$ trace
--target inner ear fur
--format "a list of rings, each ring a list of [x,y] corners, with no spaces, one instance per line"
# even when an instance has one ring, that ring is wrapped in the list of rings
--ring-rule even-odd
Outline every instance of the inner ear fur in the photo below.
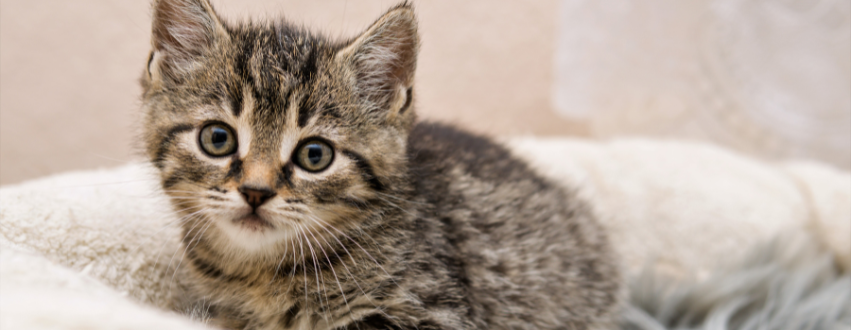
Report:
[[[152,53],[149,63],[148,71],[153,79],[175,77],[186,71],[192,70],[196,63],[200,61],[202,56],[217,42],[228,38],[227,30],[214,10],[208,0],[157,0],[153,3],[152,26]]]
[[[359,95],[381,109],[389,110],[387,116],[391,119],[408,111],[411,104],[413,82],[419,45],[416,17],[412,7],[406,2],[391,9],[371,25],[366,31],[343,47],[336,55],[336,60],[351,69],[354,74],[353,79]]]

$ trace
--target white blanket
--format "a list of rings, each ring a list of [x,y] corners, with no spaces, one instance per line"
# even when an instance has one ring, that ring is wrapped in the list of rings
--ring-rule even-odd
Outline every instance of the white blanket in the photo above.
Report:
[[[625,140],[601,143],[562,139],[519,138],[507,141],[518,155],[528,159],[538,169],[575,190],[590,203],[604,223],[628,273],[650,262],[674,274],[707,273],[719,262],[754,244],[788,231],[807,231],[836,254],[842,267],[851,271],[851,174],[813,163],[766,164],[707,145],[639,140]],[[200,326],[166,311],[179,278],[173,278],[171,270],[181,265],[182,256],[173,214],[159,191],[153,169],[143,164],[130,164],[115,169],[70,173],[0,188],[0,329],[192,329]]]

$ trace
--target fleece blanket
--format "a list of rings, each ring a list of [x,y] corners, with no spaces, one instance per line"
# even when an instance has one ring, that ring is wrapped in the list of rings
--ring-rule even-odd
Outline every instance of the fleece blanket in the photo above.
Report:
[[[804,162],[767,163],[745,157],[711,146],[691,143],[636,140],[593,142],[565,139],[515,138],[504,141],[517,155],[528,160],[537,170],[576,191],[590,203],[608,230],[628,277],[637,278],[649,268],[672,278],[712,278],[714,269],[756,243],[790,232],[807,235],[814,248],[825,252],[845,274],[851,269],[851,174],[822,165]],[[204,327],[169,311],[181,278],[173,276],[173,270],[182,266],[182,253],[172,211],[160,193],[153,169],[140,162],[115,168],[58,175],[0,189],[0,329],[195,329]]]

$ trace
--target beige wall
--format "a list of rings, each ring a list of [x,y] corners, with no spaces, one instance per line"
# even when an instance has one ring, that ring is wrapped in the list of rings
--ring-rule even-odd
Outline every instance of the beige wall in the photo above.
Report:
[[[135,141],[139,111],[137,79],[145,63],[149,40],[149,2],[142,0],[38,0],[0,0],[0,168],[0,183],[6,184],[61,171],[116,165],[137,157],[139,148]],[[480,0],[470,1],[437,0],[417,2],[423,44],[418,72],[418,111],[422,117],[448,121],[490,133],[583,134],[583,128],[557,116],[550,105],[554,45],[558,3],[554,0],[521,2]],[[299,0],[212,1],[227,19],[284,15],[293,21],[316,27],[333,36],[352,36],[397,1]]]

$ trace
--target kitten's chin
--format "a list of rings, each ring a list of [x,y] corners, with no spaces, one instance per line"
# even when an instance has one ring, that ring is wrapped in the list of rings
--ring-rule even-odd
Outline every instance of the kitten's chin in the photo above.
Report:
[[[280,226],[274,226],[270,221],[265,219],[263,216],[252,213],[251,214],[239,216],[235,218],[223,218],[217,221],[218,225],[228,238],[228,245],[234,248],[245,250],[248,252],[257,251],[268,251],[269,247],[277,245],[282,241],[286,240],[290,235],[288,228],[280,228]]]
[[[234,224],[239,227],[247,231],[262,232],[269,230],[274,230],[274,228],[269,221],[266,220],[262,217],[253,213],[233,220]]]

